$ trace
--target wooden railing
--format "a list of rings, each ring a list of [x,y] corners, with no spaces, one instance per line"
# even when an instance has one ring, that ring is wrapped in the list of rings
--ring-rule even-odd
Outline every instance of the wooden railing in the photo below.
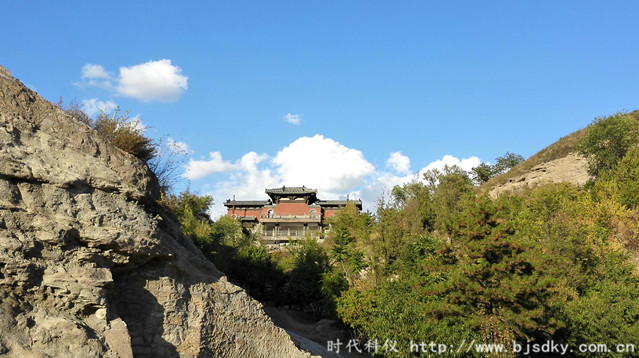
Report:
[[[262,234],[265,239],[274,238],[284,239],[289,237],[295,239],[304,238],[308,234],[312,236],[316,236],[320,234],[320,230],[298,230],[286,229],[282,230],[276,229],[269,230],[265,230]]]
[[[286,219],[307,218],[311,218],[315,219],[320,217],[316,214],[317,215],[305,215],[307,214],[299,215],[291,215],[293,214],[285,215],[274,215],[262,214],[261,213],[260,218],[275,219]]]

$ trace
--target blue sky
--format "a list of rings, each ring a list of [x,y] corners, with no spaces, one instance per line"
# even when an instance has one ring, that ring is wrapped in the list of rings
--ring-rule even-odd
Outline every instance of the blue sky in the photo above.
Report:
[[[559,138],[587,125],[594,117],[639,108],[639,29],[636,25],[639,3],[635,1],[298,1],[86,2],[14,1],[3,4],[0,62],[28,86],[55,103],[60,97],[87,105],[109,102],[141,118],[149,136],[171,138],[177,149],[186,147],[185,181],[178,186],[214,195],[217,214],[226,198],[252,199],[264,196],[264,187],[286,184],[317,187],[324,198],[358,195],[371,210],[382,189],[407,180],[427,167],[460,161],[467,167],[482,161],[491,161],[508,151],[528,157]]]

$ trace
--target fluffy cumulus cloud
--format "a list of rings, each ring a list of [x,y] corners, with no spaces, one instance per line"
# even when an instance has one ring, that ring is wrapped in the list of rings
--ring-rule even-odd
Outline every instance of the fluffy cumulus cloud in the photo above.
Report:
[[[93,98],[88,100],[83,100],[81,103],[81,107],[83,111],[87,114],[92,117],[100,113],[100,111],[104,111],[108,113],[111,112],[118,107],[116,103],[112,101],[101,101],[96,98]]]
[[[168,58],[156,61],[150,61],[128,67],[120,67],[118,77],[111,74],[100,65],[94,64],[86,64],[82,69],[81,81],[76,85],[99,87],[107,90],[115,94],[133,98],[147,102],[151,101],[172,102],[177,101],[182,93],[188,89],[188,77],[182,74],[181,68],[175,65]]]
[[[187,165],[187,167],[183,177],[190,180],[195,180],[212,174],[225,172],[234,168],[233,164],[231,162],[223,160],[221,153],[218,151],[209,153],[210,160],[195,160],[191,159]]]
[[[315,188],[328,193],[341,193],[365,183],[366,177],[375,171],[374,166],[365,159],[361,151],[347,147],[329,138],[325,138],[320,134],[313,137],[301,137],[280,151],[274,158],[273,162],[282,181],[290,185],[299,186],[304,185]]]
[[[394,169],[398,173],[405,174],[410,173],[410,158],[398,152],[392,152],[386,162],[387,167]]]
[[[301,123],[302,117],[302,116],[298,114],[294,114],[288,113],[284,116],[284,120],[289,123],[294,125],[298,125]]]
[[[165,59],[157,61],[151,61],[141,64],[129,67],[121,67],[120,72],[119,83],[117,90],[120,94],[145,101],[150,101],[154,100],[166,102],[171,102],[176,101],[187,88],[187,77],[181,74],[182,70],[179,67],[172,64],[170,60]]]
[[[479,158],[473,157],[460,159],[450,155],[446,155],[414,172],[410,171],[410,159],[399,152],[390,153],[385,167],[377,168],[365,158],[362,152],[319,134],[312,137],[301,137],[291,143],[272,156],[250,152],[235,161],[225,160],[220,152],[211,152],[208,158],[199,160],[191,159],[187,165],[183,176],[190,180],[204,180],[207,176],[216,175],[216,182],[207,193],[215,198],[215,204],[211,211],[213,218],[225,214],[224,201],[234,197],[238,200],[264,200],[268,198],[264,192],[265,188],[283,186],[305,186],[318,189],[319,197],[325,199],[344,199],[348,196],[362,199],[365,210],[374,210],[378,198],[394,186],[422,179],[423,172],[430,169],[441,168],[445,165],[458,165],[467,170],[480,163]]]

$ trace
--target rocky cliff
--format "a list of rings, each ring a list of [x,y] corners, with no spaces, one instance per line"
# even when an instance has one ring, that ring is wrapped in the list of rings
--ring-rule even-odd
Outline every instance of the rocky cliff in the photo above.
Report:
[[[304,357],[309,355],[297,349],[288,335],[265,316],[259,303],[248,297],[243,290],[227,282],[223,274],[199,252],[190,239],[182,235],[173,216],[155,203],[159,193],[157,181],[142,162],[98,138],[93,130],[67,116],[55,106],[24,86],[0,65],[0,355],[24,357]]]

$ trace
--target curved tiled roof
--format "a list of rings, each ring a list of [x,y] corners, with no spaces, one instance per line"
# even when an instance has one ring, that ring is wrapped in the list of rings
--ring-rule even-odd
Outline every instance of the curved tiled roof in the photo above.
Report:
[[[231,200],[227,200],[224,204],[224,206],[228,207],[232,207],[234,206],[238,207],[247,206],[261,206],[270,205],[273,203],[272,202],[268,200],[254,201],[243,201],[237,200],[235,201]]]
[[[270,195],[272,194],[283,195],[296,195],[313,194],[317,194],[317,190],[304,187],[305,186],[299,187],[289,187],[283,186],[280,188],[276,188],[266,189],[265,192]]]
[[[270,196],[272,200],[231,200],[227,200],[223,205],[229,208],[234,207],[261,207],[274,205],[274,202],[278,202],[279,198],[283,196],[309,196],[308,203],[310,207],[314,206],[315,207],[319,206],[327,208],[332,207],[334,208],[346,205],[349,202],[353,202],[361,211],[362,207],[362,201],[358,199],[356,200],[319,200],[317,197],[317,190],[305,187],[293,187],[281,186],[283,187],[265,189],[266,194]]]

